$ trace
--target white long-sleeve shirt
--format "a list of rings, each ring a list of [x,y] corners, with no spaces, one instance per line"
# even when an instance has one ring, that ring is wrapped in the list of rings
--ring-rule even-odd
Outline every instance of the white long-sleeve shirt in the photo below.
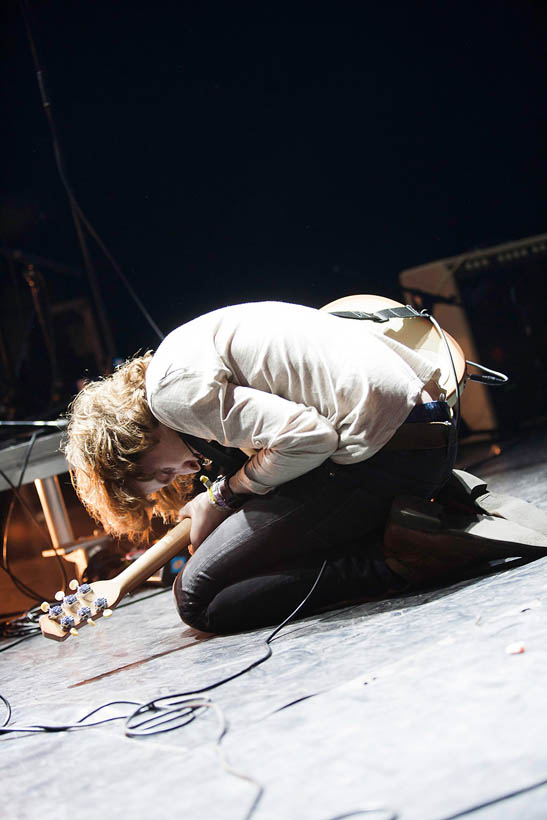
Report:
[[[232,489],[262,494],[318,466],[329,457],[336,463],[348,464],[368,459],[386,444],[417,402],[424,385],[439,376],[438,368],[424,357],[377,331],[372,322],[344,319],[310,308],[277,301],[237,305],[219,309],[186,323],[169,334],[153,356],[146,375],[147,399],[155,417],[170,428],[229,446],[257,450],[231,481]]]

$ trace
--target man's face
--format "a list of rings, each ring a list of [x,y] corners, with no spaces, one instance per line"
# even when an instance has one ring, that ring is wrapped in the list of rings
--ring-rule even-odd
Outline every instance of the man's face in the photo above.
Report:
[[[198,472],[200,468],[200,464],[196,456],[192,451],[182,440],[176,432],[160,423],[159,428],[159,441],[152,449],[139,458],[138,464],[143,478],[133,482],[138,491],[144,495],[148,495],[168,485],[178,476]]]

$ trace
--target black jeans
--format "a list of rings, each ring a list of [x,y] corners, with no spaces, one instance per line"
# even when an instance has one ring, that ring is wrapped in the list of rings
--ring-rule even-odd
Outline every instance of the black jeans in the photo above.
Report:
[[[252,497],[244,507],[227,518],[202,544],[175,580],[174,590],[179,613],[186,624],[203,631],[225,633],[279,623],[294,610],[310,590],[325,559],[329,562],[317,588],[299,617],[321,610],[368,598],[380,597],[405,585],[383,562],[382,535],[393,498],[403,493],[428,498],[433,497],[449,478],[455,460],[456,437],[453,425],[445,425],[446,435],[443,445],[427,449],[381,451],[370,459],[353,465],[338,465],[329,460],[316,469],[279,487],[268,495]]]

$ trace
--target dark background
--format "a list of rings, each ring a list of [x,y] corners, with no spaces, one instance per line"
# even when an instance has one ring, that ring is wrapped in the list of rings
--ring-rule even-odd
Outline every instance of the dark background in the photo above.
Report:
[[[398,298],[397,277],[403,268],[499,242],[544,232],[546,212],[545,4],[525,1],[514,2],[361,4],[359,12],[339,4],[296,5],[286,14],[277,6],[194,3],[130,3],[123,0],[30,0],[28,7],[71,182],[82,207],[124,269],[152,316],[165,332],[190,317],[227,303],[277,298],[317,306],[347,293],[374,292]],[[18,2],[3,3],[4,70],[2,216],[2,243],[82,268],[67,200],[58,176]],[[101,254],[93,253],[120,357],[158,341]],[[53,293],[67,286],[51,273],[48,285]]]
[[[403,268],[546,231],[546,14],[544,2],[367,2],[359,4],[295,4],[287,12],[278,5],[111,0],[28,0],[27,6],[72,187],[85,212],[119,262],[150,313],[164,332],[195,315],[228,303],[276,298],[316,306],[350,293],[377,293],[399,299],[398,276]],[[19,0],[0,2],[2,79],[2,171],[0,178],[0,353],[0,418],[56,418],[77,389],[80,376],[97,376],[78,309],[54,315],[54,310],[73,298],[90,298],[86,276],[72,277],[46,264],[38,264],[42,318],[51,319],[62,385],[56,385],[52,360],[25,275],[27,261],[6,262],[14,248],[80,269],[84,268],[67,199],[57,171]],[[158,344],[156,336],[93,241],[89,241],[119,358]],[[42,546],[17,507],[8,532],[16,569],[46,597],[59,585],[57,565],[39,558]],[[92,527],[64,479],[63,489],[77,536],[89,533]],[[4,611],[19,611],[29,603],[2,574]],[[508,291],[515,278],[498,279],[495,272],[482,303],[498,300],[500,285]],[[6,492],[0,500],[4,513],[12,501]],[[10,427],[1,445],[14,443]],[[31,575],[28,555],[36,556]]]

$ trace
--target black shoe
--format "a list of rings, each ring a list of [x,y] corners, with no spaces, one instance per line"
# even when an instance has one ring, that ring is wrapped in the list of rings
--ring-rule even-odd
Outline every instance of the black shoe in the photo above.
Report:
[[[413,497],[400,496],[394,500],[384,535],[384,555],[388,566],[399,575],[415,584],[422,585],[451,580],[471,569],[492,560],[511,557],[527,557],[538,558],[547,554],[547,535],[525,527],[515,522],[469,510],[450,512],[440,504]]]

